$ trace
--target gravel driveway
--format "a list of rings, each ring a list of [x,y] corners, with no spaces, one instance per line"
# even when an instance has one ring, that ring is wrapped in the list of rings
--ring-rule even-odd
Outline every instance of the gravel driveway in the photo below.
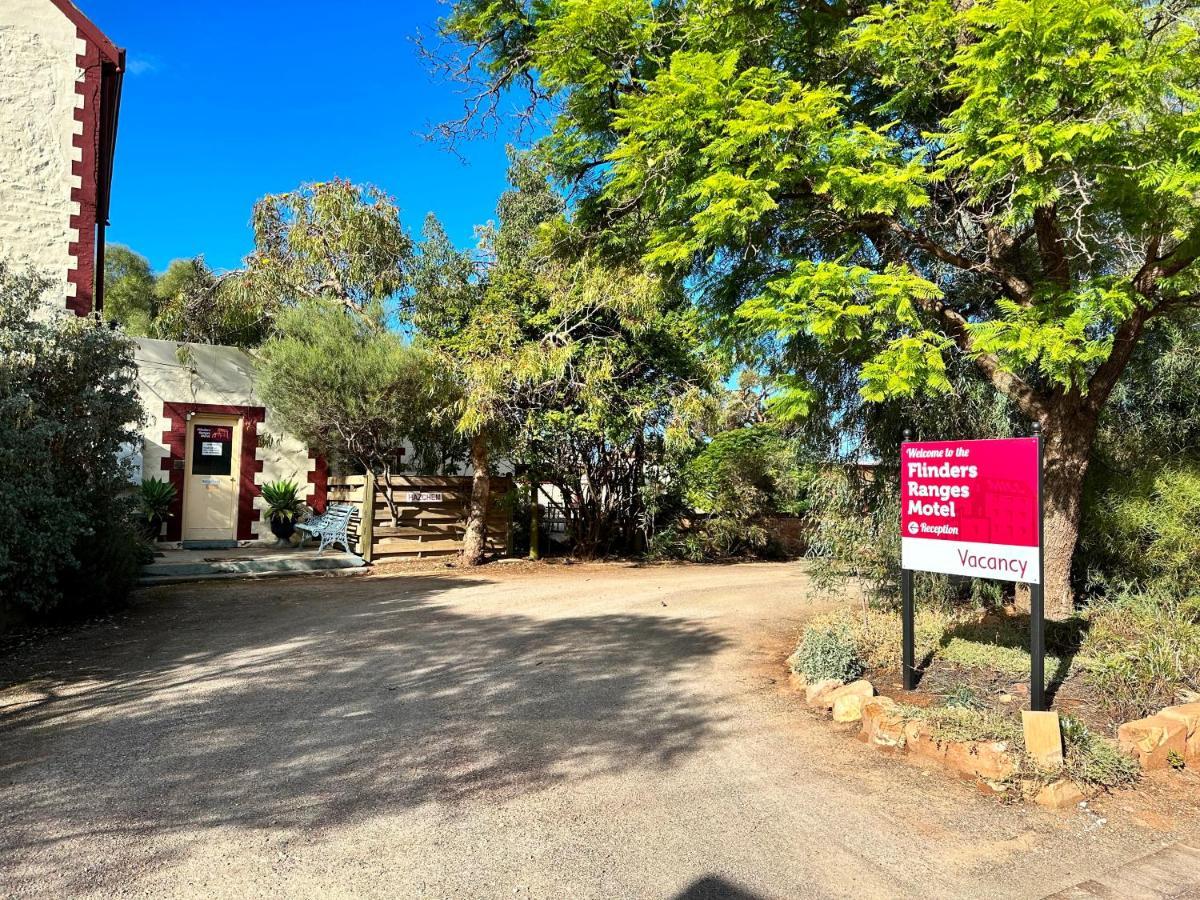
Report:
[[[1198,823],[1178,816],[1149,821],[1119,810],[1057,814],[998,802],[863,746],[811,716],[786,687],[781,661],[804,620],[819,610],[800,564],[750,564],[734,566],[491,566],[485,570],[158,588],[114,621],[16,648],[0,669],[0,895],[34,896],[707,898],[1040,896],[1156,848]]]

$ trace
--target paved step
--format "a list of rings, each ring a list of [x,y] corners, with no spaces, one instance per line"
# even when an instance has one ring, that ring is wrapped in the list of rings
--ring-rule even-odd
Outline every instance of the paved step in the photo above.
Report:
[[[356,554],[331,552],[318,555],[313,553],[289,554],[284,553],[265,556],[250,556],[243,558],[214,559],[160,560],[145,566],[138,581],[140,585],[162,584],[183,581],[248,578],[276,575],[290,575],[365,568],[366,562]]]
[[[1094,900],[1098,898],[1123,898],[1127,900],[1181,900],[1185,898],[1200,898],[1200,846],[1194,841],[1173,844],[1102,875],[1087,880],[1064,891],[1049,896],[1046,900]]]

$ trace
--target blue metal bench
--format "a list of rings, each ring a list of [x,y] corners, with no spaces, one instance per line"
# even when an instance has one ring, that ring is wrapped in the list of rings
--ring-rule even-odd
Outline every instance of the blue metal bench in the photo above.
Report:
[[[339,542],[347,552],[351,552],[347,530],[356,510],[355,506],[348,504],[331,504],[323,514],[305,522],[297,523],[296,528],[301,534],[300,548],[302,548],[310,537],[319,539],[318,553]]]

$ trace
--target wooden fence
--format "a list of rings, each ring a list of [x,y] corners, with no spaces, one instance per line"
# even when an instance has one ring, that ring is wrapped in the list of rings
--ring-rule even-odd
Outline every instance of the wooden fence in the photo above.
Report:
[[[470,476],[392,476],[390,482],[396,507],[397,520],[393,525],[383,486],[372,476],[331,475],[328,482],[328,502],[351,503],[359,509],[349,532],[356,552],[369,562],[456,554],[462,550],[471,485]],[[489,551],[503,554],[508,550],[511,531],[511,516],[502,498],[512,489],[512,478],[491,477],[491,504],[487,526]],[[364,506],[370,506],[371,515],[364,515]]]

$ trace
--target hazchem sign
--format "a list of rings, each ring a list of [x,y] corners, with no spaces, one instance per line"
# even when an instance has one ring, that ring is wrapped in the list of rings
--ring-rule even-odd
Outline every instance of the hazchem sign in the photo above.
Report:
[[[1039,548],[1039,450],[1037,437],[992,440],[908,442],[901,444],[901,524],[902,568],[1035,584],[1040,583]]]

